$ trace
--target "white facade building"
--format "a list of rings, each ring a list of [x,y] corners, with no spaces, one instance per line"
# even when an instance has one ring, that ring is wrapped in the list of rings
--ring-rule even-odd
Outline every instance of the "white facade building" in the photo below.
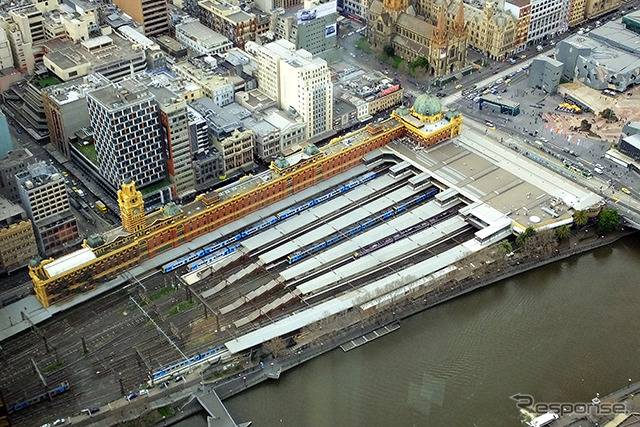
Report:
[[[258,65],[258,89],[276,101],[279,108],[295,114],[299,114],[307,125],[306,138],[310,138],[331,130],[333,117],[333,88],[330,71],[325,60],[313,57],[310,53],[304,50],[295,50],[295,45],[285,40],[279,40],[261,47],[247,42],[247,50],[252,50],[256,53]]]
[[[197,21],[190,21],[176,26],[176,39],[188,48],[199,55],[209,55],[223,53],[234,47],[228,38],[214,31]]]
[[[528,34],[528,41],[531,46],[554,37],[567,31],[570,6],[570,0],[531,0],[531,15]]]

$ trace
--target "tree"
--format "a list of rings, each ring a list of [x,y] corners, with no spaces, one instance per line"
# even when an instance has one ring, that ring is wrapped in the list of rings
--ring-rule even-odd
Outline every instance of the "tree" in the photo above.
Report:
[[[603,234],[613,232],[619,229],[620,225],[620,218],[618,212],[614,209],[604,209],[600,214],[598,218],[597,229],[598,233],[602,233]]]
[[[411,63],[410,67],[413,69],[420,67],[427,69],[429,64],[427,58],[421,56]]]
[[[575,223],[577,227],[581,227],[587,224],[588,220],[588,216],[585,210],[579,210],[575,212],[573,216],[574,222]]]
[[[264,353],[271,354],[274,358],[279,356],[283,354],[285,349],[286,349],[286,345],[284,341],[281,337],[276,337],[272,339],[263,343],[262,346]]]
[[[614,111],[610,108],[607,108],[600,112],[600,116],[608,120],[613,121],[613,122],[618,121],[618,119]]]
[[[562,226],[556,229],[556,235],[558,239],[563,240],[569,238],[571,234],[571,232],[568,225],[562,225]]]
[[[511,244],[511,243],[506,240],[505,240],[500,243],[500,245],[502,250],[504,254],[508,254],[512,252],[513,252],[513,248]]]
[[[584,119],[581,120],[579,131],[590,131],[592,125],[590,124],[588,120]]]
[[[521,233],[517,236],[516,241],[516,245],[519,246],[523,246],[528,239],[536,234],[536,230],[532,227],[527,227],[524,232]]]
[[[383,52],[389,57],[394,57],[395,55],[395,50],[393,46],[389,45],[385,45],[383,48]]]

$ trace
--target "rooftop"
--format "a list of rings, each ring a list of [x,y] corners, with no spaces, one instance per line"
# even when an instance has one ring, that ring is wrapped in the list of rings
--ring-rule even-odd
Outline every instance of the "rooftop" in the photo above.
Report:
[[[19,217],[20,218],[25,218],[26,216],[24,209],[18,204],[15,204],[10,201],[2,196],[0,196],[0,227],[5,225],[4,224],[7,220]],[[8,221],[9,223],[14,222],[12,221]]]
[[[185,35],[193,40],[198,42],[206,48],[213,48],[230,42],[228,38],[204,25],[197,21],[193,21],[181,24],[176,27],[176,33],[184,33]]]
[[[103,76],[97,73],[94,73],[81,78],[61,83],[57,85],[44,88],[43,91],[59,105],[62,105],[76,101],[85,97],[87,93],[109,84],[111,84],[111,82]]]
[[[90,93],[90,97],[98,102],[108,110],[123,108],[124,106],[136,104],[155,97],[150,93],[146,85],[134,78],[128,78],[120,82],[102,87]]]
[[[23,186],[28,190],[41,186],[53,181],[63,180],[62,176],[55,167],[42,161],[27,166],[27,170],[19,173],[16,175],[18,179],[19,185]]]
[[[48,40],[45,45],[45,57],[63,70],[83,65],[89,64],[93,70],[98,72],[109,67],[114,64],[144,56],[144,52],[133,50],[131,42],[114,33],[109,36],[102,36],[88,40],[80,44],[74,44],[71,40],[54,39]]]

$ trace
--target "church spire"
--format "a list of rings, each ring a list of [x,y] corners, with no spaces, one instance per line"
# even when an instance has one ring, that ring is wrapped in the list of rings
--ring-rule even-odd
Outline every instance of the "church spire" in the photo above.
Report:
[[[464,17],[464,4],[463,0],[460,0],[460,4],[455,20],[453,28],[456,35],[460,37],[465,35],[465,29],[466,25]]]
[[[437,24],[432,40],[436,44],[441,45],[445,43],[447,38],[446,22],[444,10],[445,9],[444,2],[440,7]]]

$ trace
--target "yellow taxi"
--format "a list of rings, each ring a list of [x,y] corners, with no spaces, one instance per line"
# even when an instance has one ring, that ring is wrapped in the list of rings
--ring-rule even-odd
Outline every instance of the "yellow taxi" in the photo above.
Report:
[[[463,86],[460,84],[459,84],[455,86],[455,89],[461,89]]]
[[[621,191],[626,194],[631,194],[629,189],[625,188],[621,188]]]

